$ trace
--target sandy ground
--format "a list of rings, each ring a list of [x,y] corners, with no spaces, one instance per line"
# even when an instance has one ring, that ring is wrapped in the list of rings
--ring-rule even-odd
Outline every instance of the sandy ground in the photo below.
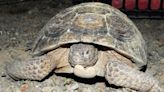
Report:
[[[30,52],[33,41],[38,35],[38,33],[42,27],[46,24],[46,22],[58,12],[72,5],[70,2],[62,1],[56,3],[48,0],[43,2],[28,2],[20,4],[8,5],[1,5],[0,8],[0,92],[136,92],[129,89],[121,88],[117,88],[110,85],[106,82],[104,78],[97,78],[90,80],[80,79],[72,75],[52,75],[48,78],[41,82],[24,80],[19,81],[15,81],[8,77],[5,72],[5,63],[10,62],[17,60],[23,60],[29,57]],[[134,22],[141,32],[147,44],[148,60],[148,68],[146,72],[151,74],[158,79],[162,88],[164,89],[164,20],[137,19],[131,20]]]

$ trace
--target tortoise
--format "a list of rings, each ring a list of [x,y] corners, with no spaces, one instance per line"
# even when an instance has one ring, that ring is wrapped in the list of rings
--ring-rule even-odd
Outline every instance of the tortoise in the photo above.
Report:
[[[118,10],[109,5],[101,3],[90,2],[86,3],[82,3],[68,8],[60,12],[55,16],[42,28],[40,33],[38,37],[34,43],[33,49],[33,53],[34,57],[23,61],[15,61],[7,64],[6,69],[7,74],[11,77],[15,79],[22,79],[37,80],[42,81],[50,72],[55,71],[55,73],[71,73],[79,77],[88,79],[97,76],[105,77],[106,80],[111,84],[144,92],[161,92],[161,89],[157,80],[151,76],[141,71],[144,65],[145,67],[147,63],[146,47],[145,42],[141,34],[137,28],[131,20],[124,14]]]

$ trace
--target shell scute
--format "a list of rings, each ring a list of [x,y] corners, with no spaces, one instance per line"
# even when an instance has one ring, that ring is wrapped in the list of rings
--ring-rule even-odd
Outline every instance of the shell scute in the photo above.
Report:
[[[102,16],[94,14],[82,14],[78,16],[77,16],[74,21],[70,29],[72,32],[78,35],[106,35],[107,33],[107,28],[105,24],[106,24],[105,21],[105,20]]]
[[[130,37],[133,37],[134,33],[132,25],[131,25],[123,19],[121,17],[117,16],[108,16],[107,14],[106,18],[108,26],[109,29],[110,27],[109,31],[110,29],[110,34],[115,38],[121,41],[125,41],[132,38]]]

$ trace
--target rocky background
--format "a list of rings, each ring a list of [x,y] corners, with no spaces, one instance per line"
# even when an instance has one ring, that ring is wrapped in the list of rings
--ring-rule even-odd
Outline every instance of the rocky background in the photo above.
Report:
[[[78,78],[72,75],[52,75],[47,79],[41,82],[35,81],[30,81],[26,80],[16,81],[8,77],[5,72],[5,63],[10,62],[17,60],[23,60],[30,57],[30,52],[33,41],[38,35],[38,33],[42,27],[46,24],[47,21],[57,13],[62,10],[73,5],[69,0],[45,0],[39,1],[35,0],[33,1],[17,3],[10,3],[12,4],[6,3],[4,6],[4,3],[0,1],[0,92],[137,92],[132,90],[123,88],[118,88],[108,84],[104,78],[95,78],[90,80]],[[132,19],[143,35],[144,39],[145,39],[147,44],[148,60],[148,68],[146,72],[147,73],[151,74],[158,79],[162,88],[164,89],[164,19],[159,20],[145,19]]]

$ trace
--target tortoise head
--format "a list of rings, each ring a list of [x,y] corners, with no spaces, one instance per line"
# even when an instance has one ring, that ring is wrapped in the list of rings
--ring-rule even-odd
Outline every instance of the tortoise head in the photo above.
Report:
[[[98,52],[97,47],[96,49],[93,45],[89,44],[80,43],[76,44],[71,45],[69,55],[69,61],[70,63],[73,67],[77,65],[80,65],[84,67],[87,67],[95,65],[96,61],[97,63],[98,56]]]

